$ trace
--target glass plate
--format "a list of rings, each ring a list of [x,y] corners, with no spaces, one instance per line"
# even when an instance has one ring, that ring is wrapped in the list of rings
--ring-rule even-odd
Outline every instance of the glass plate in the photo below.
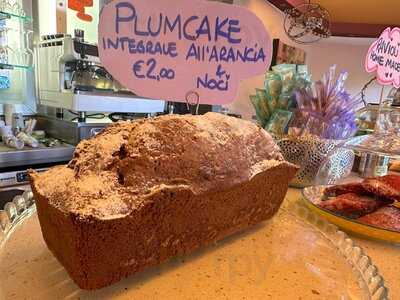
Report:
[[[296,205],[283,207],[274,218],[240,234],[235,235],[190,256],[175,258],[162,265],[128,278],[107,288],[91,292],[80,290],[71,280],[64,269],[52,255],[44,243],[34,205],[29,205],[22,201],[15,201],[6,207],[6,212],[0,212],[1,227],[0,248],[0,299],[114,299],[286,299],[389,299],[383,278],[379,275],[377,269],[361,248],[354,245],[353,241],[335,227],[312,214],[307,208]]]
[[[353,219],[338,215],[327,210],[321,208],[317,205],[321,200],[324,190],[327,186],[315,186],[311,187],[308,187],[303,190],[303,198],[306,204],[311,210],[325,218],[332,223],[336,225],[345,230],[371,238],[393,243],[400,244],[400,232],[370,225],[359,222]]]
[[[400,158],[400,134],[396,132],[386,132],[382,133],[373,133],[373,134],[355,137],[348,140],[342,145],[342,148],[355,150],[364,153],[368,153],[391,157],[391,158],[398,159]]]

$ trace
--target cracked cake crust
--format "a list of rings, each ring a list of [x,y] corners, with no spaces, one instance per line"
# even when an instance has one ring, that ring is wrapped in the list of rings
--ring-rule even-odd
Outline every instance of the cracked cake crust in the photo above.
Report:
[[[124,122],[113,124],[95,137],[79,144],[70,163],[66,166],[55,167],[44,173],[30,173],[32,189],[36,199],[38,214],[44,239],[49,248],[80,287],[86,289],[101,288],[148,267],[162,262],[178,254],[186,254],[271,217],[278,209],[286,193],[289,183],[298,168],[285,162],[272,138],[264,130],[249,122],[213,113],[202,116],[182,116],[172,115],[132,122]]]

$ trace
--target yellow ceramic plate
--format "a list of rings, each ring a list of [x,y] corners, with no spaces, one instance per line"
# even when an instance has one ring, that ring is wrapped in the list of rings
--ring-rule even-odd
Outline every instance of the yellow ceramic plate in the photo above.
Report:
[[[355,220],[335,214],[327,210],[321,208],[317,205],[321,200],[325,186],[314,186],[303,189],[303,198],[305,203],[311,210],[320,215],[332,223],[347,231],[358,234],[375,239],[381,240],[398,244],[400,244],[400,232],[386,229],[361,223]]]

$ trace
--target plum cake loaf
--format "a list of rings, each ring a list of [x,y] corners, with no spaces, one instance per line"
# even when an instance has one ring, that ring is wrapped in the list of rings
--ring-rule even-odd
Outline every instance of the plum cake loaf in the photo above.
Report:
[[[43,173],[30,172],[31,185],[35,198],[42,233],[47,246],[65,268],[73,280],[83,289],[96,289],[104,287],[151,266],[159,264],[174,256],[188,253],[269,218],[275,214],[286,194],[289,182],[295,174],[298,168],[284,160],[272,138],[267,132],[250,122],[214,113],[209,113],[203,116],[187,116],[170,115],[151,119],[113,124],[93,138],[80,143],[77,147],[72,160],[67,166],[57,166]]]

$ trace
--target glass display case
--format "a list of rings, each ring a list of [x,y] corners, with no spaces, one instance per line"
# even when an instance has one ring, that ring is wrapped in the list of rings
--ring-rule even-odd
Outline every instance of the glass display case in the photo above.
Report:
[[[386,105],[382,107],[379,112],[379,106],[374,104],[368,104],[367,106],[357,111],[357,119],[359,130],[359,134],[368,134],[373,133],[376,123],[380,130],[387,130],[395,125],[394,123],[400,114],[400,106],[393,106]],[[377,124],[378,116],[379,114],[379,120]]]
[[[25,101],[27,88],[30,83],[32,77],[32,72],[34,65],[34,55],[32,41],[32,17],[26,11],[24,7],[24,1],[10,0],[0,0],[0,104],[8,103],[13,104],[22,103]]]

